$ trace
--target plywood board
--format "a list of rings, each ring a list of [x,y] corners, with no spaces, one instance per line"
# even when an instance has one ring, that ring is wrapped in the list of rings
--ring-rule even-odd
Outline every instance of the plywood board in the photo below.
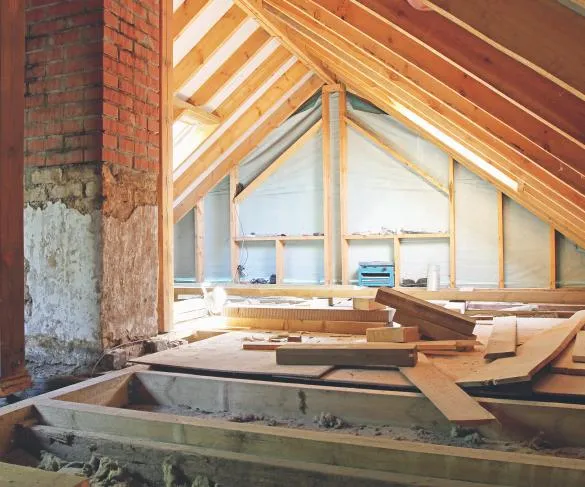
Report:
[[[390,288],[382,288],[377,291],[376,300],[377,302],[393,308],[399,311],[403,314],[418,317],[435,324],[466,335],[472,335],[475,324],[475,320],[464,315],[424,300],[395,290]],[[394,317],[398,321],[399,317]]]
[[[303,344],[285,345],[276,350],[277,363],[285,365],[326,365],[349,366],[412,366],[416,364],[417,355],[415,347],[411,344],[385,343],[368,343],[364,344],[329,344],[307,345]]]
[[[448,420],[456,424],[470,426],[483,424],[495,421],[495,417],[457,386],[451,378],[445,375],[430,362],[423,354],[419,354],[418,361],[415,367],[401,367],[400,372],[422,392],[445,416]]]
[[[494,318],[493,323],[493,329],[487,344],[485,356],[486,359],[492,360],[500,358],[513,356],[516,354],[517,336],[517,319],[514,315],[510,317],[502,317]]]
[[[289,366],[277,365],[273,352],[259,351],[246,351],[242,349],[242,343],[254,334],[249,332],[232,332],[169,350],[136,358],[132,362],[197,371],[200,370],[216,372],[224,372],[245,374],[272,375],[316,378],[331,370],[332,366]]]
[[[551,363],[551,372],[560,374],[575,375],[585,375],[585,363],[577,362],[573,361],[575,346],[575,340]]]
[[[374,310],[370,311],[356,310],[349,308],[317,308],[250,306],[239,306],[227,306],[224,310],[224,315],[231,318],[275,319],[294,320],[340,321],[365,322],[376,322],[387,323],[391,321],[391,311],[387,310]]]
[[[572,358],[574,362],[585,362],[585,331],[580,331],[577,335],[575,339],[575,344],[573,350],[573,354]]]
[[[366,330],[366,337],[368,342],[396,342],[401,343],[418,341],[420,338],[418,327],[381,327],[377,328],[370,328]]]
[[[499,359],[458,380],[458,384],[464,386],[473,386],[494,385],[529,381],[540,370],[562,353],[575,336],[585,325],[585,311],[580,311],[562,323],[530,338],[521,346],[517,348],[516,356]]]

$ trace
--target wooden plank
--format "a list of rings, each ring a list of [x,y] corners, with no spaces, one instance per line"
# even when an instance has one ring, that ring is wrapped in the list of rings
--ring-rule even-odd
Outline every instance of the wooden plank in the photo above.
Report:
[[[408,367],[416,364],[416,350],[415,345],[399,343],[368,343],[364,344],[298,344],[290,345],[286,344],[276,349],[276,359],[278,364],[285,365],[325,365],[348,366],[403,366]]]
[[[494,318],[493,323],[492,332],[488,341],[484,357],[489,360],[513,356],[516,354],[517,337],[517,319],[514,315],[510,317],[498,317]]]
[[[195,21],[199,14],[210,0],[185,0],[173,14],[173,10],[171,7],[172,21],[172,34],[174,40],[179,37],[191,23]]]
[[[580,331],[577,335],[575,339],[575,343],[573,349],[572,361],[576,362],[585,362],[585,331]]]
[[[195,229],[195,275],[198,283],[203,283],[205,280],[205,225],[204,210],[204,199],[201,199],[194,209]]]
[[[161,95],[160,112],[160,164],[157,183],[158,199],[158,326],[159,332],[169,332],[173,325],[173,287],[174,283],[173,248],[173,234],[174,230],[173,213],[173,149],[172,126],[173,92],[172,86],[173,66],[173,36],[171,22],[173,18],[173,9],[172,0],[160,0],[160,41],[161,51],[160,74],[160,91]]]
[[[240,266],[240,248],[235,239],[239,232],[239,207],[235,201],[239,179],[239,165],[235,165],[230,169],[229,178],[229,205],[230,211],[229,215],[230,221],[230,261],[232,282],[238,283],[240,279],[239,264]]]
[[[473,350],[474,348],[479,342],[475,340],[446,340],[424,341],[418,341],[414,342],[418,351],[425,352],[436,351],[440,350],[444,351],[448,350],[453,351],[466,351]]]
[[[415,316],[438,325],[449,329],[458,333],[471,336],[476,322],[471,318],[440,306],[390,288],[380,288],[377,293],[376,297],[376,301],[396,309],[398,313]],[[395,320],[400,321],[399,317],[395,315]],[[409,323],[400,323],[404,325]]]
[[[256,177],[244,187],[244,188],[235,198],[236,203],[240,203],[249,196],[262,184],[271,176],[286,162],[309,140],[321,129],[322,121],[320,120],[314,124],[289,147],[274,161]]]
[[[237,72],[269,42],[271,38],[267,32],[258,27],[242,44],[238,49],[231,54],[207,81],[205,81],[189,99],[190,103],[196,106],[202,106],[209,102],[214,95],[226,86],[233,79]]]
[[[276,284],[282,284],[284,278],[285,270],[284,250],[285,246],[284,241],[277,239],[275,242],[275,250],[276,266],[275,270],[276,278]]]
[[[341,239],[340,243],[341,263],[341,281],[343,285],[349,284],[350,269],[349,268],[349,242],[343,237],[348,231],[348,225],[347,221],[348,215],[347,203],[348,171],[348,132],[346,115],[347,111],[347,97],[345,87],[339,91],[338,103],[339,137],[339,145],[338,149],[339,153],[339,224]]]
[[[367,342],[395,342],[400,343],[420,341],[420,335],[417,327],[380,327],[378,328],[371,328],[366,330],[366,334]]]
[[[346,467],[418,475],[423,471],[430,477],[474,482],[479,472],[490,472],[483,477],[494,485],[514,485],[518,487],[549,487],[554,484],[569,487],[581,487],[585,469],[585,461],[551,456],[469,449],[379,438],[367,438],[351,435],[250,424],[240,424],[207,418],[201,419],[156,413],[71,404],[63,401],[48,401],[36,404],[39,416],[46,425],[73,430],[135,438],[174,444],[195,446],[255,455],[269,459],[275,458],[329,465],[342,465]]]
[[[549,286],[552,290],[557,288],[557,251],[556,232],[555,227],[551,225],[550,229],[549,238]]]
[[[372,298],[366,298],[354,297],[352,300],[353,309],[360,310],[369,310],[367,311],[384,309],[387,307],[377,302]]]
[[[585,377],[578,375],[572,375],[553,373],[547,373],[538,378],[532,385],[532,389],[534,393],[548,395],[550,396],[577,397],[585,398]]]
[[[434,188],[444,194],[448,194],[448,189],[423,169],[409,160],[383,139],[383,137],[366,126],[353,116],[349,115],[347,117],[347,124],[359,134],[369,140],[389,154],[397,161],[404,166],[417,175]]]
[[[276,364],[273,354],[260,351],[242,351],[242,344],[251,334],[246,332],[232,332],[172,349],[149,355],[133,358],[131,362],[195,371],[218,372],[225,372],[250,375],[272,375],[279,376],[317,378],[330,370],[332,366],[286,366]]]
[[[370,322],[340,321],[318,320],[282,319],[235,318],[226,316],[225,321],[226,326],[234,328],[244,328],[266,330],[282,330],[300,332],[317,332],[339,334],[365,335],[368,328],[373,328],[378,327],[383,324],[380,322]]]
[[[236,30],[247,20],[247,16],[238,6],[233,5],[222,17],[185,56],[175,67],[173,79],[174,92],[178,91],[185,83],[191,79],[214,53],[223,46],[235,30]]]
[[[36,468],[14,465],[7,463],[0,463],[0,487],[12,487],[16,486],[23,487],[89,487],[90,485],[88,480],[78,476],[46,471]]]
[[[498,285],[501,289],[505,287],[505,266],[504,243],[504,212],[503,208],[504,204],[504,194],[500,191],[498,191],[497,195],[497,199],[498,205],[497,207],[498,219]]]
[[[494,385],[529,381],[536,373],[561,354],[585,324],[585,311],[578,311],[573,317],[554,327],[548,329],[530,338],[516,350],[516,356],[499,359],[485,366],[481,369],[457,381],[462,386],[471,386]]]
[[[269,319],[304,320],[341,321],[366,322],[372,322],[389,323],[391,320],[391,310],[376,310],[368,311],[356,310],[348,308],[314,308],[261,306],[229,305],[224,308],[224,316],[236,318]]]
[[[455,184],[455,166],[456,162],[452,156],[449,159],[449,237],[449,262],[450,268],[449,277],[450,287],[455,289],[457,280],[456,279],[456,214],[455,193],[456,189]]]
[[[573,356],[575,352],[575,348],[576,342],[573,340],[551,364],[551,372],[557,374],[576,375],[585,376],[585,363],[574,361]]]
[[[330,91],[326,90],[322,90],[322,175],[323,197],[323,233],[325,237],[323,249],[324,273],[324,284],[328,285],[332,284],[333,265],[332,262],[332,248],[333,214],[331,210],[331,168],[332,164],[331,153],[331,114]]]
[[[24,144],[25,84],[24,72],[25,60],[25,4],[18,0],[8,0],[0,3],[0,202],[0,310],[2,317],[0,324],[0,379],[6,379],[24,376],[25,372],[24,286],[25,279],[24,270],[23,206],[24,196]]]
[[[413,367],[400,367],[400,372],[422,392],[445,416],[449,421],[459,425],[468,426],[475,426],[495,421],[495,417],[480,405],[453,382],[451,378],[447,377],[430,362],[423,354],[419,354],[417,364]]]

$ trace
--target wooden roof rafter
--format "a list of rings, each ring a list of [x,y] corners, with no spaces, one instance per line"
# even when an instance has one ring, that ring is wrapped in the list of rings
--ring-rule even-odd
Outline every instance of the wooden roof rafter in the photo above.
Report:
[[[172,21],[172,26],[173,36],[175,40],[196,20],[198,16],[208,4],[210,0],[185,0],[173,14]]]
[[[305,103],[323,84],[322,79],[308,71],[306,75],[288,91],[282,99],[272,105],[271,110],[263,120],[257,119],[253,122],[261,122],[254,128],[254,123],[249,123],[248,130],[237,140],[231,142],[230,146],[225,148],[221,156],[208,164],[206,168],[184,193],[179,198],[175,197],[174,212],[174,221],[178,221],[185,215],[217,184],[229,173],[230,169],[236,165],[258,146],[267,136]]]

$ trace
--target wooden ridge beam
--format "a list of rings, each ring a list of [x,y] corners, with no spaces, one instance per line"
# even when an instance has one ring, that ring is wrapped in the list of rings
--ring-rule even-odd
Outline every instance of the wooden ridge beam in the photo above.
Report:
[[[204,8],[209,2],[209,0],[185,0],[172,15],[172,33],[173,39],[176,39],[193,23]]]
[[[250,182],[243,189],[235,198],[235,203],[240,203],[251,194],[274,173],[288,160],[310,139],[322,128],[322,120],[320,119],[314,124],[298,139],[288,148],[273,162]]]
[[[583,48],[585,44],[585,18],[567,9],[558,2],[543,0],[490,0],[489,4],[481,0],[424,0],[425,4],[444,17],[506,54],[539,73],[585,101],[585,52]]]
[[[191,79],[206,62],[229,38],[248,18],[245,12],[234,4],[223,16],[203,37],[175,67],[173,83],[175,92],[179,90],[189,79]]]
[[[255,32],[250,35],[234,53],[230,55],[211,77],[201,85],[193,95],[187,100],[192,104],[198,106],[204,105],[218,92],[229,83],[242,67],[262,49],[271,39],[268,33],[259,27]]]
[[[417,175],[434,188],[446,195],[448,194],[448,188],[443,185],[427,172],[401,154],[387,142],[378,134],[351,115],[350,113],[346,118],[348,125],[355,130],[355,131],[381,148],[401,164]]]
[[[190,101],[185,101],[177,97],[174,97],[173,102],[175,108],[173,113],[174,121],[185,115],[187,115],[195,120],[198,124],[205,125],[219,125],[221,122],[221,117],[207,111],[201,107],[193,105]]]
[[[286,35],[267,18],[263,9],[262,0],[234,0],[236,4],[245,10],[261,24],[265,30],[278,39],[281,43],[310,69],[326,84],[336,84],[333,75],[325,69],[320,61],[310,56],[297,46],[295,40]]]
[[[228,129],[224,134],[220,137],[191,164],[175,179],[174,186],[175,198],[183,194],[190,185],[196,179],[241,136],[261,118],[284,94],[298,83],[307,73],[306,67],[297,61],[261,95],[259,99],[240,116]]]
[[[174,221],[178,221],[194,207],[200,199],[222,179],[233,165],[237,164],[261,143],[268,135],[291,115],[319,89],[322,84],[318,77],[312,76],[305,81],[278,106],[253,132],[246,140],[239,143],[235,149],[231,152],[230,157],[225,159],[210,170],[187,196],[181,202],[175,202],[174,211]]]

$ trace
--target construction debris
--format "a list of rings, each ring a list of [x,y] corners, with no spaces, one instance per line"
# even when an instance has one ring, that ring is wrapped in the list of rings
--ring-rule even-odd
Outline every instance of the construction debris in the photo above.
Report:
[[[510,317],[502,317],[494,318],[493,323],[492,332],[487,345],[484,357],[489,360],[513,356],[516,354],[517,338],[517,318],[514,316]]]
[[[420,340],[420,335],[418,327],[380,327],[378,328],[371,328],[366,330],[366,334],[367,342],[392,342],[401,343],[412,342]]]

